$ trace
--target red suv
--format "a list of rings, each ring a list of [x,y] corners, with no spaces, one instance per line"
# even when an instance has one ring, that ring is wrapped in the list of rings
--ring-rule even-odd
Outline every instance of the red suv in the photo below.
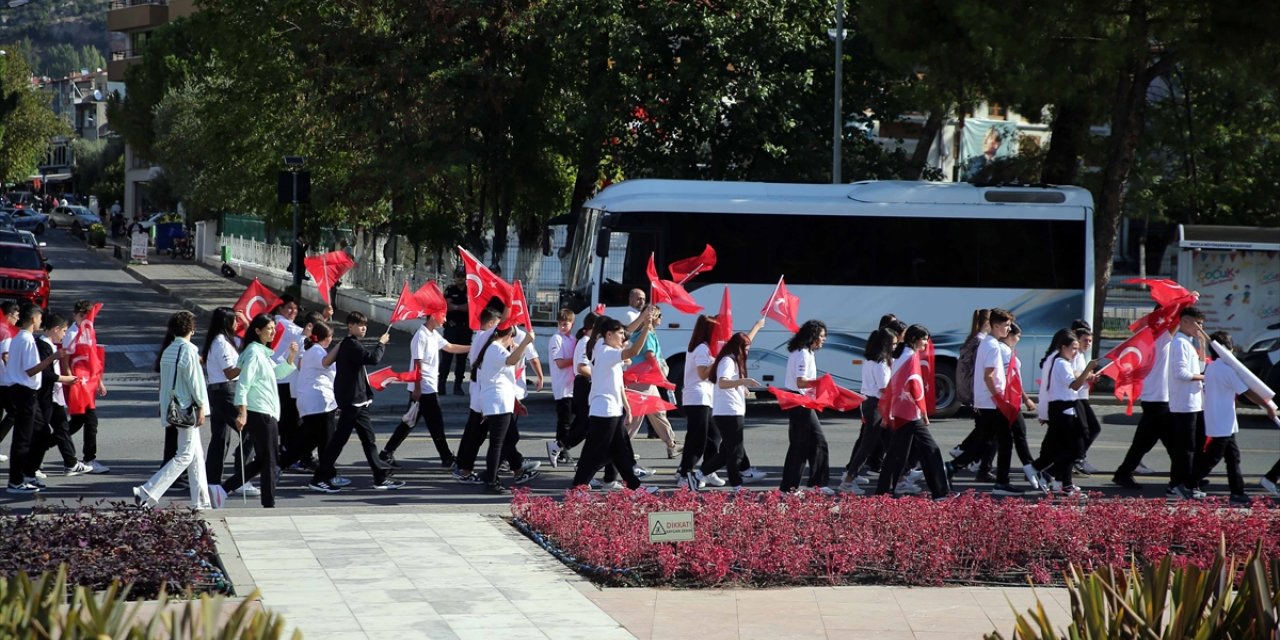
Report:
[[[0,300],[13,300],[19,303],[31,302],[47,310],[50,293],[50,281],[48,273],[52,268],[43,262],[37,248],[26,244],[8,243],[0,243]]]

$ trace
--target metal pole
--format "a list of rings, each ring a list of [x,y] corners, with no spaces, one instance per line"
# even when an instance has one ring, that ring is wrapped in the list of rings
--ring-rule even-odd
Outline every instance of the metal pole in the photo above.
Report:
[[[299,253],[299,249],[297,239],[300,232],[299,227],[298,178],[298,174],[295,170],[292,175],[292,228],[293,232],[291,240],[292,245],[293,275],[293,286],[298,292],[299,298],[301,295],[302,271],[302,257]]]
[[[842,131],[843,127],[842,108],[843,50],[844,28],[844,0],[837,0],[836,7],[834,103],[833,130],[832,183],[838,184],[842,183]]]

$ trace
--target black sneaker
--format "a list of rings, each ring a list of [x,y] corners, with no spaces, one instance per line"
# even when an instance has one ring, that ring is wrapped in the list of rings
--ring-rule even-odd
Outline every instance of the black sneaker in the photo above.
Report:
[[[380,483],[374,484],[372,488],[376,490],[396,490],[404,487],[406,483],[403,481],[388,478]]]
[[[32,484],[25,482],[17,485],[12,484],[8,484],[7,489],[7,493],[14,494],[33,494],[39,492],[40,488]]]
[[[1131,475],[1122,475],[1116,474],[1111,480],[1112,483],[1123,488],[1133,490],[1138,490],[1142,488],[1141,484],[1137,483]]]
[[[459,396],[464,395],[464,388],[460,385],[455,385],[453,389],[453,394]]]
[[[526,471],[520,473],[515,477],[514,484],[521,485],[527,483],[538,477],[541,473],[535,469],[534,470]]]
[[[452,455],[447,456],[449,457],[442,458],[440,463],[442,468],[451,469],[455,465],[456,461],[456,457]]]
[[[563,465],[573,465],[576,461],[569,452],[567,448],[561,449],[558,458],[558,464]]]
[[[975,482],[982,483],[995,483],[996,479],[989,471],[983,471],[975,474]]]
[[[500,464],[498,471],[501,473],[511,472],[511,467],[509,461],[503,460]]]
[[[954,477],[956,469],[955,465],[950,461],[946,461],[944,464],[944,469],[946,477],[950,479]]]
[[[395,458],[393,454],[386,451],[379,453],[379,459],[390,468],[401,469],[402,467]]]
[[[494,483],[490,484],[486,484],[484,491],[489,494],[496,495],[509,495],[510,491],[500,483]]]
[[[995,484],[991,494],[998,496],[1020,497],[1024,495],[1024,491],[1022,489],[1014,487],[1008,484]]]
[[[1242,494],[1232,494],[1229,499],[1229,504],[1236,506],[1250,506],[1253,501],[1250,496]]]
[[[308,487],[313,490],[322,493],[331,494],[340,492],[340,489],[325,481],[313,482],[309,483]]]

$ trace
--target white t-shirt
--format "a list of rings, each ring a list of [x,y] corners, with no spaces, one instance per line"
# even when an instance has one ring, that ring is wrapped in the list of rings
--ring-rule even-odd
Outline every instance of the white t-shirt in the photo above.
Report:
[[[277,325],[277,330],[282,325],[285,333],[280,339],[273,354],[273,358],[276,363],[285,363],[289,350],[289,344],[297,343],[300,354],[303,348],[303,328],[278,314],[275,318]],[[287,376],[278,380],[278,384],[292,384],[297,377],[296,369]],[[296,396],[296,392],[291,389],[291,395]]]
[[[1076,392],[1070,387],[1078,375],[1074,370],[1073,365],[1064,358],[1054,356],[1051,360],[1049,374],[1045,381],[1047,388],[1046,402],[1065,401],[1074,401],[1078,399]]]
[[[861,393],[866,397],[872,397],[879,398],[883,389],[887,387],[891,371],[890,364],[879,361],[866,360],[862,363],[861,372],[862,376]]]
[[[717,382],[722,379],[736,380],[740,378],[739,368],[733,359],[727,357],[720,360],[714,377],[716,381],[713,390],[712,416],[745,416],[745,387],[740,386],[729,389],[722,389]]]
[[[419,360],[418,374],[421,393],[426,394],[438,393],[439,352],[447,342],[439,330],[434,331],[428,330],[424,324],[415,332],[410,344],[410,367],[413,367],[413,360]],[[411,383],[408,390],[412,391],[414,387]]]
[[[576,342],[573,352],[573,369],[576,376],[577,374],[577,366],[581,364],[591,365],[591,359],[586,356],[586,349],[589,343],[589,335],[584,335],[581,339]]]
[[[1201,411],[1203,404],[1203,382],[1191,379],[1193,375],[1202,373],[1200,357],[1190,337],[1180,332],[1175,337],[1170,347],[1169,360],[1169,411],[1177,413],[1192,413]]]
[[[698,366],[710,367],[713,361],[708,344],[702,343],[695,347],[693,351],[687,353],[685,358],[682,397],[684,406],[712,406],[715,383],[711,379],[703,380],[698,373]],[[714,372],[708,372],[710,378]]]
[[[1221,360],[1215,360],[1206,366],[1204,383],[1203,404],[1206,437],[1220,438],[1231,436],[1239,430],[1236,411],[1236,396],[1249,390],[1247,386],[1232,367]]]
[[[336,363],[326,367],[322,364],[328,350],[316,343],[303,353],[294,386],[300,416],[314,415],[336,410],[337,406],[334,394],[334,379],[336,372]]]
[[[468,372],[472,366],[478,360],[480,351],[484,346],[490,336],[496,328],[496,324],[495,327],[485,330],[475,332],[469,350]],[[479,387],[476,380],[472,379],[469,383],[469,409],[482,414],[482,408],[479,395]]]
[[[7,369],[2,355],[8,353],[11,342],[11,336],[0,340],[0,387],[8,386],[7,377]],[[16,332],[16,328],[9,327],[10,331]]]
[[[1139,399],[1142,402],[1169,402],[1169,358],[1172,336],[1165,331],[1155,341],[1155,358],[1153,367],[1144,379],[1143,386]]]
[[[532,342],[525,350],[522,357],[516,365],[514,371],[515,381],[517,388],[516,394],[517,399],[523,400],[527,395],[528,391],[527,384],[527,362],[533,360],[541,360],[536,349]],[[516,327],[514,333],[514,338],[515,344],[519,344],[523,342],[527,334],[523,329]]]
[[[225,368],[234,368],[238,361],[238,354],[234,347],[224,335],[219,334],[215,337],[206,357],[206,380],[209,385],[230,382],[225,373]]]
[[[564,335],[558,332],[549,338],[547,348],[551,364],[551,383],[554,399],[559,400],[573,396],[574,365],[573,366],[576,343],[572,335]],[[570,367],[560,368],[555,361],[560,359],[570,360]]]
[[[815,359],[813,353],[807,346],[790,353],[788,357],[787,366],[783,385],[788,389],[809,396],[813,396],[815,392],[813,388],[799,389],[798,379],[814,380],[818,377]]]
[[[21,330],[10,340],[8,351],[8,362],[6,368],[4,386],[21,385],[38,391],[40,374],[29,376],[25,372],[40,363],[34,336],[29,331]]]
[[[626,328],[639,317],[640,311],[635,309],[632,307],[628,307],[623,313],[622,323]]]
[[[985,376],[988,368],[993,369],[994,377],[993,383],[997,394],[1003,393],[1006,382],[1005,370],[998,341],[994,336],[988,335],[980,341],[976,352],[973,379],[973,390],[974,408],[979,409],[997,409],[994,397],[987,385]]]
[[[622,350],[608,346],[602,339],[595,344],[591,360],[592,371],[591,388],[589,399],[589,417],[617,417],[623,415],[623,367]]]
[[[479,391],[480,412],[486,416],[513,413],[517,397],[516,366],[506,364],[506,360],[512,352],[495,340],[486,350],[480,367],[477,372]]]
[[[1088,363],[1088,358],[1083,351],[1078,351],[1072,362],[1072,366],[1073,370],[1079,372],[1084,370]],[[1077,398],[1086,401],[1089,399],[1090,389],[1090,384],[1086,382],[1077,391]]]

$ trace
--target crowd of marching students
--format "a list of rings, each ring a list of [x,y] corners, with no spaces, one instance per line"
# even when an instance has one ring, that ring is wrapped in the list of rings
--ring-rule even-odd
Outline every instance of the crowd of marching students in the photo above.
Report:
[[[531,326],[512,322],[501,304],[470,310],[462,272],[436,308],[426,309],[410,344],[409,408],[384,446],[379,450],[369,411],[379,385],[366,369],[381,362],[389,333],[365,346],[368,319],[357,311],[347,315],[341,341],[328,321],[331,309],[304,313],[290,296],[279,298],[272,313],[250,316],[230,308],[217,308],[198,347],[195,315],[182,310],[171,316],[159,359],[161,419],[166,423],[165,465],[132,493],[138,506],[153,507],[186,471],[193,507],[217,508],[231,491],[260,497],[263,507],[274,507],[281,472],[307,473],[311,491],[336,494],[353,483],[337,473],[336,462],[354,432],[359,439],[375,490],[399,490],[397,451],[419,421],[425,421],[437,454],[457,482],[505,495],[504,473],[518,486],[537,479],[542,462],[522,455],[519,446],[528,364],[541,391],[544,371]],[[789,355],[782,389],[772,389],[788,415],[788,446],[778,487],[782,490],[913,495],[926,491],[936,500],[951,496],[951,477],[968,467],[999,496],[1023,495],[1010,477],[1015,452],[1030,490],[1081,497],[1074,473],[1098,473],[1087,452],[1102,429],[1089,403],[1089,389],[1104,367],[1087,357],[1093,336],[1083,320],[1057,332],[1042,360],[1038,403],[1021,389],[1020,330],[1010,311],[980,309],[957,362],[959,399],[974,409],[975,428],[946,461],[931,433],[926,396],[932,365],[921,360],[929,345],[929,329],[886,314],[866,342],[859,395],[840,388],[818,372],[815,355],[826,342],[826,326],[817,319],[799,324],[787,345]],[[637,288],[622,319],[589,312],[575,335],[576,314],[563,308],[547,347],[556,412],[555,438],[544,443],[550,466],[574,465],[573,486],[654,490],[630,443],[646,417],[678,464],[676,486],[690,490],[727,486],[736,491],[766,475],[752,466],[744,439],[748,391],[762,385],[745,374],[748,351],[765,318],[743,333],[719,322],[729,314],[698,315],[686,350],[680,401],[686,421],[685,440],[678,441],[664,411],[676,407],[659,396],[667,375],[657,334],[661,313]],[[1235,434],[1237,394],[1249,395],[1275,419],[1275,407],[1245,385],[1232,368],[1206,357],[1211,340],[1230,350],[1232,338],[1223,331],[1205,335],[1201,311],[1185,303],[1165,316],[1141,381],[1142,419],[1113,483],[1132,490],[1144,456],[1160,441],[1171,456],[1170,499],[1204,498],[1201,484],[1214,467],[1225,459],[1232,502],[1247,503]],[[46,450],[58,447],[68,475],[109,471],[96,458],[96,419],[86,384],[105,394],[100,377],[77,375],[71,360],[81,343],[92,343],[94,306],[82,300],[70,322],[36,307],[5,304],[0,347],[4,431],[12,430],[9,493],[32,493],[44,488],[41,466]],[[829,406],[846,410],[861,405],[861,430],[837,487],[830,486],[830,453],[818,411]],[[450,447],[441,403],[452,358],[465,356],[470,379],[468,412],[456,453]],[[1047,426],[1038,455],[1032,454],[1024,409]],[[1278,496],[1279,462],[1260,482],[1267,491]],[[77,459],[71,435],[84,430],[84,459]],[[477,330],[470,337],[456,328],[473,318]],[[211,429],[207,452],[202,448],[199,427]],[[73,416],[67,409],[72,388],[79,396]],[[487,438],[483,468],[476,462]],[[455,395],[463,378],[455,372]],[[569,451],[582,446],[576,462]]]

